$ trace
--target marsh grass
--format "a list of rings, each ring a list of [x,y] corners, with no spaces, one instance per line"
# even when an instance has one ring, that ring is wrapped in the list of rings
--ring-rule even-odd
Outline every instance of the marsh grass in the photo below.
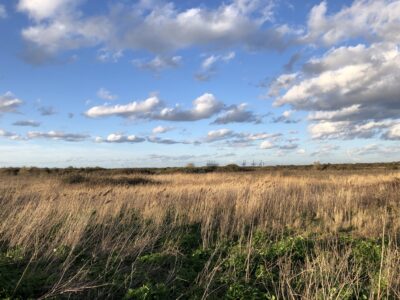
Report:
[[[67,174],[2,174],[0,180],[0,298],[57,298],[194,299],[400,299],[400,175],[399,171],[377,170],[373,171],[297,170],[289,171],[188,174],[180,173],[154,175],[148,174],[105,174],[100,171],[94,172],[71,171]]]

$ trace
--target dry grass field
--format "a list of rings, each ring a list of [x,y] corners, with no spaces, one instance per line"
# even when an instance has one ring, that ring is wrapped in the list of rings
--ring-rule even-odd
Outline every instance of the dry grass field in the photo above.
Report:
[[[0,176],[0,298],[152,299],[400,299],[400,172],[395,170],[370,170],[302,170],[235,172],[197,174],[169,173],[151,175],[98,171],[49,174],[45,172],[2,172]]]

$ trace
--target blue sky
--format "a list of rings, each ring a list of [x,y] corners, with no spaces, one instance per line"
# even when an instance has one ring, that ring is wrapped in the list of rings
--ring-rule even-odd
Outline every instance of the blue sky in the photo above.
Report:
[[[400,161],[400,1],[382,0],[330,1],[249,0],[215,1],[175,1],[148,0],[136,1],[48,0],[0,1],[0,166],[79,166],[134,167],[181,166],[191,162],[201,166],[211,160],[221,164],[263,161],[265,165],[288,164],[307,164],[316,161],[336,163],[351,162]]]

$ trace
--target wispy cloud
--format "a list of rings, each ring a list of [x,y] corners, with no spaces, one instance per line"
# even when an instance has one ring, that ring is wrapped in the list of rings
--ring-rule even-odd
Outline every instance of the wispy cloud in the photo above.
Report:
[[[35,127],[39,127],[41,124],[40,122],[32,120],[20,120],[22,121],[17,121],[12,124],[12,125],[17,126]]]
[[[0,19],[4,19],[7,18],[7,13],[6,9],[4,5],[0,4]]]
[[[217,70],[217,66],[219,62],[223,62],[227,63],[233,59],[234,59],[236,55],[235,52],[232,51],[228,53],[223,55],[211,55],[206,57],[202,62],[200,71],[195,74],[195,78],[200,81],[206,81],[210,79],[216,72]]]
[[[180,66],[182,62],[182,57],[180,56],[165,56],[157,55],[151,60],[147,61],[141,60],[136,60],[138,59],[133,60],[133,64],[137,67],[142,69],[151,71],[157,73],[169,68],[176,68]]]
[[[70,142],[78,142],[82,141],[87,140],[90,136],[86,134],[72,133],[67,133],[60,131],[51,131],[45,132],[33,131],[29,131],[27,135],[28,139],[38,139],[38,138],[54,140],[60,140]]]
[[[104,88],[100,88],[97,92],[97,97],[104,100],[111,101],[118,99],[118,96],[112,93],[108,90]]]
[[[57,112],[54,107],[50,106],[42,106],[38,108],[39,113],[43,116],[49,116],[57,114]]]
[[[11,112],[15,112],[19,106],[20,107],[23,103],[23,101],[17,98],[14,94],[10,92],[6,92],[5,94],[1,95],[0,96],[0,113]]]

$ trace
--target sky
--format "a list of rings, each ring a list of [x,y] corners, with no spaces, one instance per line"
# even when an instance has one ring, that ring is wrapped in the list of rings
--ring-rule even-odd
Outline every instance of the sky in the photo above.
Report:
[[[326,163],[387,162],[400,161],[400,1],[386,0],[303,0],[242,0],[208,1],[116,0],[112,1],[78,0],[0,0],[0,167],[19,166],[60,167],[150,167],[183,166],[190,163],[201,166],[208,162],[271,165]]]

